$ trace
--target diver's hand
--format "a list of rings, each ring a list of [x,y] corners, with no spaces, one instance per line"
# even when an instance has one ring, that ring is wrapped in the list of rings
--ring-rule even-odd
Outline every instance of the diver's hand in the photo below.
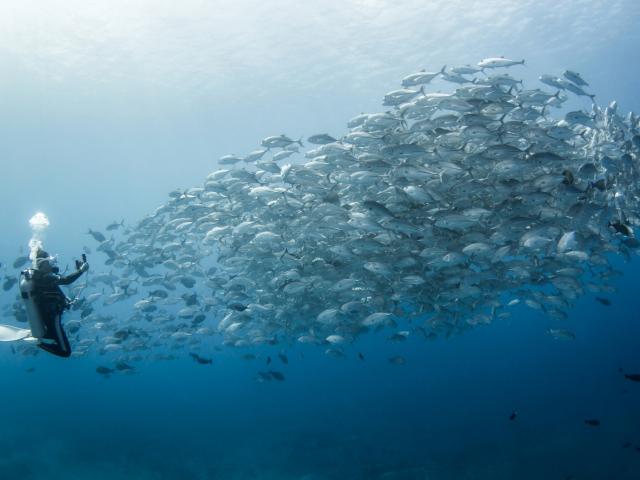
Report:
[[[75,260],[75,262],[76,270],[81,272],[82,273],[86,272],[89,268],[89,264],[87,263],[87,259],[85,254],[82,254],[82,261],[78,260]]]

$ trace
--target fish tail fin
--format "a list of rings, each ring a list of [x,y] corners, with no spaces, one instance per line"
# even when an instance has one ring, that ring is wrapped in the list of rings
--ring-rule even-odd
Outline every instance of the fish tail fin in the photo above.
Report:
[[[439,74],[444,74],[446,69],[447,65],[444,65],[439,72]]]
[[[587,137],[587,129],[583,129],[579,134],[580,137],[586,142],[590,141],[589,140]]]
[[[302,142],[303,136],[302,136],[295,142],[293,143],[297,143],[302,147],[304,147],[304,144]]]

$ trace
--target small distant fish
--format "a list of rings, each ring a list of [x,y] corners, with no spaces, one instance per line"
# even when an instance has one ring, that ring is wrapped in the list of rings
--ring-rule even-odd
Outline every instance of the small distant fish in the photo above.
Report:
[[[116,369],[121,372],[130,373],[134,371],[134,367],[133,367],[122,361],[120,361],[116,363]]]
[[[271,377],[272,378],[278,381],[284,381],[285,379],[285,377],[281,372],[275,371],[270,370],[268,373]]]
[[[450,71],[456,74],[463,75],[473,74],[477,73],[481,71],[481,69],[467,65],[462,66],[454,67],[450,68]]]
[[[95,240],[101,243],[105,241],[106,239],[106,237],[100,232],[89,229],[88,232],[88,234],[92,236]]]
[[[28,260],[30,260],[28,256],[19,256],[13,263],[13,268],[17,269],[22,267],[30,261]]]
[[[624,375],[625,379],[627,379],[636,382],[640,382],[640,374],[626,374]]]
[[[316,134],[316,135],[309,136],[307,140],[308,142],[313,144],[322,145],[335,142],[337,141],[337,139],[327,134]]]
[[[199,364],[205,365],[210,364],[212,364],[213,360],[209,358],[206,358],[202,357],[195,353],[189,353],[190,356]]]
[[[364,356],[360,351],[358,354],[358,358],[361,360],[364,360]]]
[[[409,332],[409,331],[398,331],[400,332],[396,332],[387,339],[394,342],[405,341],[408,337],[410,333]]]
[[[579,73],[573,71],[567,70],[562,75],[568,80],[579,86],[588,86],[589,84],[585,81],[584,80]]]
[[[95,371],[99,374],[106,376],[108,376],[114,373],[114,370],[110,368],[102,366],[98,366]]]
[[[586,92],[581,88],[572,83],[567,82],[564,86],[568,90],[574,93],[579,96],[587,96],[591,98],[593,100],[595,99],[595,95],[591,94],[589,94]]]
[[[28,373],[32,373],[36,371],[37,370],[33,367],[30,367],[26,369],[27,374]]]
[[[394,214],[383,205],[378,202],[369,200],[364,200],[363,205],[367,210],[371,212],[382,216],[395,218]]]
[[[575,334],[569,330],[563,329],[553,329],[551,328],[546,331],[547,336],[548,335],[549,335],[555,339],[571,340],[575,340]]]
[[[431,82],[436,77],[445,73],[446,66],[445,64],[440,71],[436,72],[426,72],[424,69],[418,72],[407,76],[403,78],[401,83],[403,87],[416,86],[423,84],[427,84]]]
[[[228,304],[228,308],[229,308],[236,311],[243,311],[247,309],[247,306],[236,302],[234,303]]]
[[[286,149],[281,151],[274,154],[272,158],[273,161],[276,162],[287,158],[297,152],[293,150],[291,150]]]
[[[325,350],[325,354],[334,358],[344,358],[345,356],[344,352],[338,348],[329,348]]]
[[[261,159],[268,150],[266,149],[259,149],[251,152],[243,158],[244,162],[248,163],[257,161],[257,160]]]
[[[221,165],[232,165],[236,163],[240,162],[244,159],[234,154],[228,154],[219,158],[218,163]]]
[[[406,362],[405,358],[401,356],[392,356],[394,357],[390,357],[388,360],[391,364],[398,365],[404,365]]]
[[[611,301],[605,298],[601,297],[595,297],[596,301],[597,301],[603,305],[607,306],[611,306]]]
[[[600,421],[596,419],[588,419],[584,421],[585,424],[589,426],[598,426],[600,425]]]
[[[331,344],[337,345],[342,343],[346,340],[340,335],[330,335],[326,337],[326,341]]]
[[[255,360],[256,358],[256,356],[254,354],[249,353],[242,355],[241,359],[242,358],[244,360]]]
[[[108,225],[106,228],[107,231],[112,231],[124,226],[124,219],[120,222],[114,222]]]
[[[632,446],[632,442],[625,442],[622,446],[623,449],[626,449]]]
[[[198,303],[198,298],[197,294],[193,293],[194,294],[188,294],[184,293],[181,297],[184,301],[186,306],[190,306],[197,305]]]
[[[279,353],[278,356],[282,363],[284,364],[288,364],[289,362],[287,355],[283,353]]]
[[[267,148],[284,148],[294,143],[298,143],[300,146],[304,146],[301,140],[294,141],[285,135],[283,134],[279,136],[271,136],[266,138],[262,140],[261,145]]]
[[[514,421],[517,417],[518,416],[518,412],[515,410],[510,414],[509,419],[510,421]]]
[[[149,293],[150,296],[152,297],[156,297],[164,299],[168,298],[169,294],[165,290],[159,289],[157,289],[150,292]]]
[[[270,365],[272,360],[271,361],[271,357],[269,355],[266,360],[266,365]]]
[[[525,60],[518,61],[512,60],[502,57],[494,57],[492,58],[488,58],[484,59],[477,64],[481,69],[488,68],[508,67],[520,64],[524,66]]]
[[[3,290],[5,291],[9,291],[18,281],[18,279],[14,277],[5,277],[5,280],[3,284]]]

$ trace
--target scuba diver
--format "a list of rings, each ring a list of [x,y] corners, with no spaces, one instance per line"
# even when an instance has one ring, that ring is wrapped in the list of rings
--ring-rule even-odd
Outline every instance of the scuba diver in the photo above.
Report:
[[[71,347],[61,323],[62,313],[69,308],[72,303],[61,290],[60,285],[69,285],[76,281],[89,267],[86,259],[86,255],[82,254],[82,261],[76,260],[76,271],[66,276],[60,275],[55,259],[42,249],[38,247],[33,267],[22,272],[20,285],[21,295],[25,303],[32,336],[39,340],[38,346],[48,352],[61,357],[69,357],[71,353]]]

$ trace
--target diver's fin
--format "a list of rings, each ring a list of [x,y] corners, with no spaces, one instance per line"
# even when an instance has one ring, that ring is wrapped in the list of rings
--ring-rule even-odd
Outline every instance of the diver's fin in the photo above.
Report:
[[[21,340],[31,336],[31,331],[28,329],[23,329],[8,325],[0,324],[0,342],[9,342]]]

